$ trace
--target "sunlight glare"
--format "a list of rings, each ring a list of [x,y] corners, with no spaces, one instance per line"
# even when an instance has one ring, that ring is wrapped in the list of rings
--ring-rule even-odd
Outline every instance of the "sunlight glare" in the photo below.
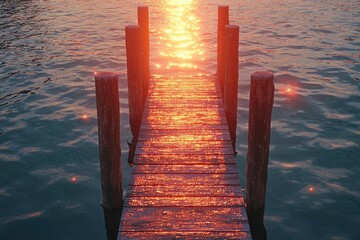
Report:
[[[76,176],[72,176],[70,179],[70,182],[75,183],[77,182],[77,177]]]
[[[192,0],[165,0],[163,6],[166,18],[166,25],[163,27],[161,39],[164,43],[165,48],[161,49],[160,56],[167,62],[161,65],[157,63],[156,68],[160,69],[162,66],[166,69],[175,69],[192,70],[199,69],[195,62],[201,60],[197,57],[204,54],[203,45],[199,37],[199,32],[200,28],[198,24],[200,21],[197,16],[193,13],[196,1]],[[203,55],[201,59],[204,59]]]
[[[297,89],[296,91],[297,87],[293,85],[286,85],[288,86],[284,86],[280,89],[280,93],[283,95],[287,95],[285,96],[291,97],[295,96],[297,91]]]
[[[311,185],[308,189],[309,194],[310,193],[314,193],[315,192],[315,188],[312,186]]]

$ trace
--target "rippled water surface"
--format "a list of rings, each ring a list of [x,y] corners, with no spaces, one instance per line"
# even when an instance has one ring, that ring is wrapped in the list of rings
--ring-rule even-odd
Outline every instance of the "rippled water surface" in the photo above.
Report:
[[[273,115],[265,222],[269,239],[360,239],[360,136],[360,39],[360,3],[356,0],[315,0],[226,0],[165,0],[129,1],[123,0],[35,1],[5,0],[0,3],[0,239],[106,239],[102,210],[99,204],[101,197],[97,137],[96,111],[93,72],[99,70],[116,71],[120,73],[119,84],[121,106],[122,156],[126,190],[129,173],[127,162],[127,141],[131,140],[128,118],[124,26],[136,23],[136,5],[149,4],[150,11],[151,70],[153,74],[168,74],[174,72],[190,74],[211,74],[216,72],[216,31],[217,5],[230,5],[230,23],[240,25],[240,63],[237,161],[243,187],[245,184],[245,166],[247,137],[249,75],[256,70],[274,71],[276,92]]]

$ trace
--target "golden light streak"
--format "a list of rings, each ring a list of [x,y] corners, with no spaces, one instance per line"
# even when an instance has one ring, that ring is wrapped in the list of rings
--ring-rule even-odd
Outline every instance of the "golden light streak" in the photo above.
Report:
[[[199,29],[200,31],[199,23],[200,21],[194,13],[195,5],[196,1],[192,0],[164,0],[162,5],[166,19],[166,24],[163,28],[160,38],[164,47],[159,54],[164,59],[165,64],[157,64],[156,68],[172,69],[193,70],[198,69],[197,61],[204,61],[205,59],[203,56],[204,52],[203,45],[199,36]]]

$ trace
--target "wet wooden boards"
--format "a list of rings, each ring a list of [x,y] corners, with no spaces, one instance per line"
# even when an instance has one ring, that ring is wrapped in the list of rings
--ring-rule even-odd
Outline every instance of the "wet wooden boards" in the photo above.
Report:
[[[149,93],[145,106],[131,177],[126,196],[119,230],[118,239],[251,239],[251,236],[235,163],[234,154],[224,111],[220,89],[214,76],[177,76],[152,78],[150,82]]]

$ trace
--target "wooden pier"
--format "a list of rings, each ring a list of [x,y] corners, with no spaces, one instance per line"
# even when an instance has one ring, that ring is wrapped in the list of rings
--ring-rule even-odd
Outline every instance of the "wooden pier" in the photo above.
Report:
[[[242,194],[235,159],[238,91],[238,62],[239,26],[229,24],[228,6],[218,6],[218,63],[216,75],[181,75],[149,76],[149,50],[148,11],[147,7],[138,7],[139,25],[126,26],[126,45],[130,127],[133,137],[132,145],[129,155],[132,160],[131,177],[124,202],[122,202],[122,177],[120,153],[120,127],[119,120],[118,77],[116,73],[100,72],[95,74],[99,136],[100,166],[104,213],[108,239],[243,239],[266,240],[266,230],[263,224],[270,136],[271,115],[274,96],[273,74],[269,72],[256,72],[251,75],[250,91],[248,147],[246,174],[246,200]],[[123,212],[120,220],[119,212]]]
[[[241,193],[232,144],[226,119],[220,89],[215,77],[209,76],[198,77],[190,76],[172,76],[151,79],[149,95],[146,102],[130,181],[124,204],[119,230],[118,239],[217,239],[251,239],[243,197]]]

